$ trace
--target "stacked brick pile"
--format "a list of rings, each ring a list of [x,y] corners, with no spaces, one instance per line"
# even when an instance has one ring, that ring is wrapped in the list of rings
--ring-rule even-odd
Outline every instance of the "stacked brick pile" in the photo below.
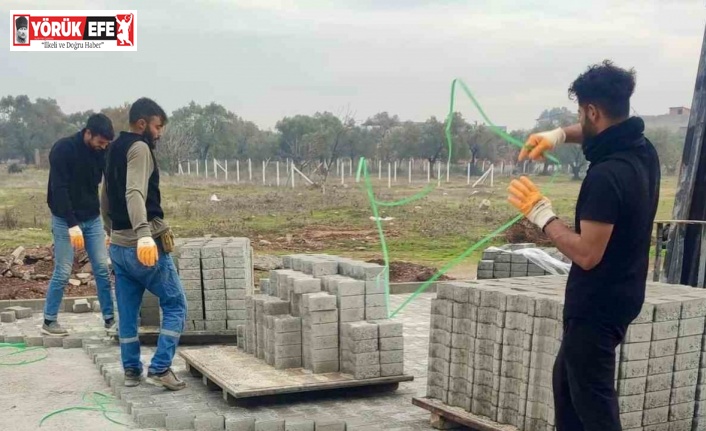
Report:
[[[221,331],[226,330],[235,332],[238,325],[242,325],[246,320],[245,298],[253,293],[253,280],[252,249],[248,238],[200,238],[196,239],[178,239],[172,256],[185,292],[187,303],[187,312],[186,331]],[[147,322],[158,325],[158,302],[156,298],[148,299],[153,295],[145,293],[147,301],[143,306],[141,316],[143,326]]]
[[[428,396],[502,424],[508,424],[527,431],[554,430],[552,368],[562,339],[562,317],[565,276],[549,276],[540,278],[519,278],[470,282],[447,282],[439,284],[437,296],[432,303],[431,335],[429,355]],[[627,431],[680,430],[706,430],[706,343],[705,339],[706,291],[680,286],[648,282],[647,297],[641,313],[629,327],[624,342],[617,350],[616,379],[623,428]]]
[[[402,325],[388,321],[385,294],[386,273],[383,266],[327,255],[290,255],[283,258],[285,269],[272,270],[269,278],[260,281],[260,294],[246,298],[246,322],[238,328],[238,344],[241,349],[262,359],[279,369],[302,367],[315,373],[344,372],[362,378],[403,375],[403,350]]]
[[[508,244],[499,248],[493,247],[485,250],[481,260],[478,265],[477,277],[479,280],[484,279],[495,279],[515,277],[538,276],[551,274],[521,254],[512,252],[522,249],[537,248],[535,244],[531,243],[523,243],[521,244]],[[560,252],[555,248],[540,248],[552,257],[562,262],[569,263],[568,259]]]

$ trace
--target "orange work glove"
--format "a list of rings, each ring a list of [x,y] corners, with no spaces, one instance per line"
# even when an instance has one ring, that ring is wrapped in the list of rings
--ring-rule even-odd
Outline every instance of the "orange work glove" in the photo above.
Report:
[[[109,249],[111,242],[111,240],[109,235],[106,235],[105,245],[107,249],[108,247]]]
[[[518,160],[522,161],[528,158],[532,160],[544,159],[544,153],[555,149],[559,145],[563,144],[566,140],[566,134],[562,128],[558,128],[553,130],[530,135],[519,155]]]
[[[508,201],[520,211],[528,220],[536,225],[543,230],[547,223],[556,217],[549,200],[543,196],[534,183],[527,176],[523,176],[518,179],[512,180],[508,189],[510,193]]]
[[[78,225],[68,229],[71,245],[77,250],[82,250],[85,246],[83,235],[82,231]]]
[[[152,237],[143,237],[138,240],[137,249],[137,253],[138,259],[143,265],[151,267],[155,265],[158,259],[158,250],[157,246]]]

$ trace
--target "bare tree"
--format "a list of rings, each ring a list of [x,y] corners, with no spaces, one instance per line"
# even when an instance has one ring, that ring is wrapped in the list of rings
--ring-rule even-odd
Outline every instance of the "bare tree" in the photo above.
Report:
[[[189,158],[196,145],[196,140],[189,128],[182,124],[178,123],[171,123],[168,127],[164,135],[157,146],[157,151],[160,157],[166,165],[170,172],[174,173],[178,172],[178,167],[181,162],[189,160]]]

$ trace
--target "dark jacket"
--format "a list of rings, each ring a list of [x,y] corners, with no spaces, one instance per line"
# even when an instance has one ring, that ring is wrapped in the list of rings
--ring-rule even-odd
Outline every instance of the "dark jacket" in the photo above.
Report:
[[[61,139],[54,144],[49,154],[50,170],[47,194],[47,202],[52,214],[65,220],[69,227],[75,226],[79,223],[98,217],[100,213],[98,187],[101,181],[105,166],[105,160],[104,151],[93,150],[83,141],[84,129],[74,135]]]

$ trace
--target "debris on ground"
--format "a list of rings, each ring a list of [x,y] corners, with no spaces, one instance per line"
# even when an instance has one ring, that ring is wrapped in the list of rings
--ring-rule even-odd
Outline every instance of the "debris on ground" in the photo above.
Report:
[[[21,246],[16,248],[11,252],[5,255],[0,255],[0,300],[7,299],[29,299],[44,298],[48,284],[54,269],[53,246],[36,247],[27,249]],[[94,278],[86,250],[82,250],[75,253],[72,271],[69,282],[65,289],[65,296],[88,296],[96,294]]]
[[[278,269],[283,268],[283,261],[281,257],[274,255],[259,254],[255,254],[254,257],[253,264],[254,270],[269,271]]]
[[[534,224],[523,218],[517,223],[510,227],[505,233],[505,237],[508,243],[512,244],[521,243],[533,243],[539,246],[550,246],[553,244],[546,235],[538,228]]]
[[[421,282],[429,280],[438,270],[436,268],[402,261],[392,261],[390,264],[390,282]],[[380,259],[373,259],[366,262],[384,265],[384,260]],[[450,280],[453,278],[443,275],[436,280],[442,281],[445,280]]]

